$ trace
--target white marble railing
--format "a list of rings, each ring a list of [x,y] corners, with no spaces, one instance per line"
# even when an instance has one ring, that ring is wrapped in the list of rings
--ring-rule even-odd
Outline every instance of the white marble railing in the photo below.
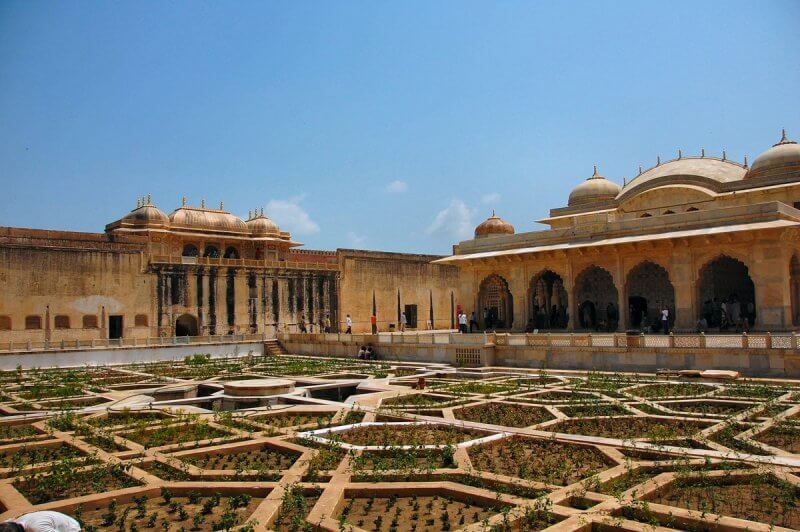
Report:
[[[15,341],[0,343],[0,352],[24,352],[48,350],[75,350],[142,347],[161,347],[181,345],[226,344],[260,341],[264,340],[264,336],[260,334],[231,334],[229,335],[220,335],[132,338],[106,339],[39,341],[29,341],[25,342]]]
[[[620,348],[685,349],[689,348],[704,349],[798,349],[800,336],[796,333],[688,334],[671,334],[667,335],[649,334],[599,333],[537,333],[533,334],[511,333],[485,333],[463,334],[455,332],[429,332],[381,333],[376,335],[366,334],[312,334],[282,333],[277,336],[281,341],[341,342],[364,344],[467,345],[472,346],[481,346],[489,344],[510,346],[572,348]]]

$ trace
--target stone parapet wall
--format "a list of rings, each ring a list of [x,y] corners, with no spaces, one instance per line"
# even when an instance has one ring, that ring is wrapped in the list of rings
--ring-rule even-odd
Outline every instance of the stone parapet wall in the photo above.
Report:
[[[280,335],[279,339],[286,350],[293,354],[355,357],[361,345],[371,344],[380,358],[386,360],[446,363],[461,365],[504,366],[526,368],[546,368],[551,369],[653,372],[660,369],[718,369],[735,370],[749,377],[800,377],[800,349],[792,348],[657,347],[619,345],[604,347],[592,346],[580,341],[560,345],[556,342],[549,345],[531,345],[516,340],[527,335],[460,335],[445,332],[418,336],[431,336],[420,342],[404,338],[400,342],[394,339],[403,336],[415,337],[419,335]],[[459,340],[450,342],[450,337]]]

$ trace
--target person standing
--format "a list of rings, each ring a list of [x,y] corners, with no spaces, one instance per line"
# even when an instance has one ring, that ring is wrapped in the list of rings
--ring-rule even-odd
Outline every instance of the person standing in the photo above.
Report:
[[[400,319],[400,331],[404,333],[407,325],[407,318],[405,312],[401,312]]]
[[[303,315],[302,313],[298,322],[298,327],[301,333],[306,333],[307,331],[305,317],[304,313]]]
[[[377,317],[373,312],[370,319],[371,323],[371,330],[373,335],[378,334]]]
[[[662,329],[663,329],[665,335],[669,334],[669,312],[668,307],[664,306],[661,312]]]
[[[459,326],[460,332],[465,335],[468,331],[467,324],[467,318],[466,313],[462,312],[459,316]]]
[[[348,313],[346,316],[346,329],[345,334],[352,334],[352,319],[351,317]]]
[[[330,316],[326,314],[323,325],[324,325],[324,329],[325,333],[330,333],[331,331],[331,323]]]
[[[53,511],[39,511],[22,515],[16,519],[0,523],[0,531],[5,532],[81,532],[81,527],[78,521],[67,515]]]
[[[478,331],[479,327],[475,311],[474,310],[471,314],[469,326],[469,332],[471,333],[473,332],[473,328]]]

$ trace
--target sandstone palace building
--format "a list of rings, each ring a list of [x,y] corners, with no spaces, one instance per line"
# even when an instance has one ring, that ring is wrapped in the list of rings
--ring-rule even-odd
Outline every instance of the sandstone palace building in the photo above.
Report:
[[[220,207],[182,205],[167,215],[148,198],[141,198],[133,210],[97,234],[0,227],[0,342],[82,340],[99,338],[197,336],[243,333],[273,335],[279,331],[296,331],[301,320],[318,331],[328,318],[334,331],[343,329],[346,314],[353,316],[354,332],[369,330],[373,313],[382,331],[398,324],[401,311],[406,314],[409,328],[453,328],[457,311],[475,312],[481,328],[517,330],[660,330],[662,313],[666,309],[670,328],[689,332],[699,327],[783,331],[799,328],[800,313],[800,146],[785,136],[749,165],[702,153],[660,162],[620,186],[595,172],[572,191],[566,207],[552,209],[544,231],[517,233],[511,225],[494,215],[475,228],[475,239],[458,243],[449,257],[348,250],[326,251],[305,250],[261,211],[251,212],[246,221]]]

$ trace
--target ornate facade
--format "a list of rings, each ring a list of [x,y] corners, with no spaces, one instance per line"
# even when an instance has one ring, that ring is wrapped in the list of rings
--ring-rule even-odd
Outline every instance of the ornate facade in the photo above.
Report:
[[[354,333],[370,330],[370,315],[375,311],[382,331],[399,321],[400,307],[419,313],[417,328],[450,326],[458,271],[454,268],[430,263],[438,257],[343,250],[333,251],[305,251],[261,211],[250,213],[246,221],[220,208],[183,205],[167,216],[147,197],[139,200],[134,210],[107,226],[104,234],[0,228],[0,342],[48,341],[218,335],[237,333],[256,333],[271,336],[278,331],[297,331],[302,322],[309,331],[320,332],[328,319],[333,332],[343,328],[346,314],[351,314]]]
[[[601,176],[597,170],[570,193],[567,207],[552,209],[549,217],[539,221],[549,226],[549,230],[520,233],[495,215],[476,228],[474,239],[456,244],[453,255],[436,262],[459,266],[461,303],[468,312],[476,309],[482,324],[514,330],[627,330],[663,330],[662,313],[666,308],[670,327],[685,331],[704,329],[740,330],[750,328],[772,331],[796,329],[800,321],[800,146],[784,133],[780,141],[754,160],[752,167],[723,157],[685,156],[680,152],[675,160],[661,162],[621,185]]]

